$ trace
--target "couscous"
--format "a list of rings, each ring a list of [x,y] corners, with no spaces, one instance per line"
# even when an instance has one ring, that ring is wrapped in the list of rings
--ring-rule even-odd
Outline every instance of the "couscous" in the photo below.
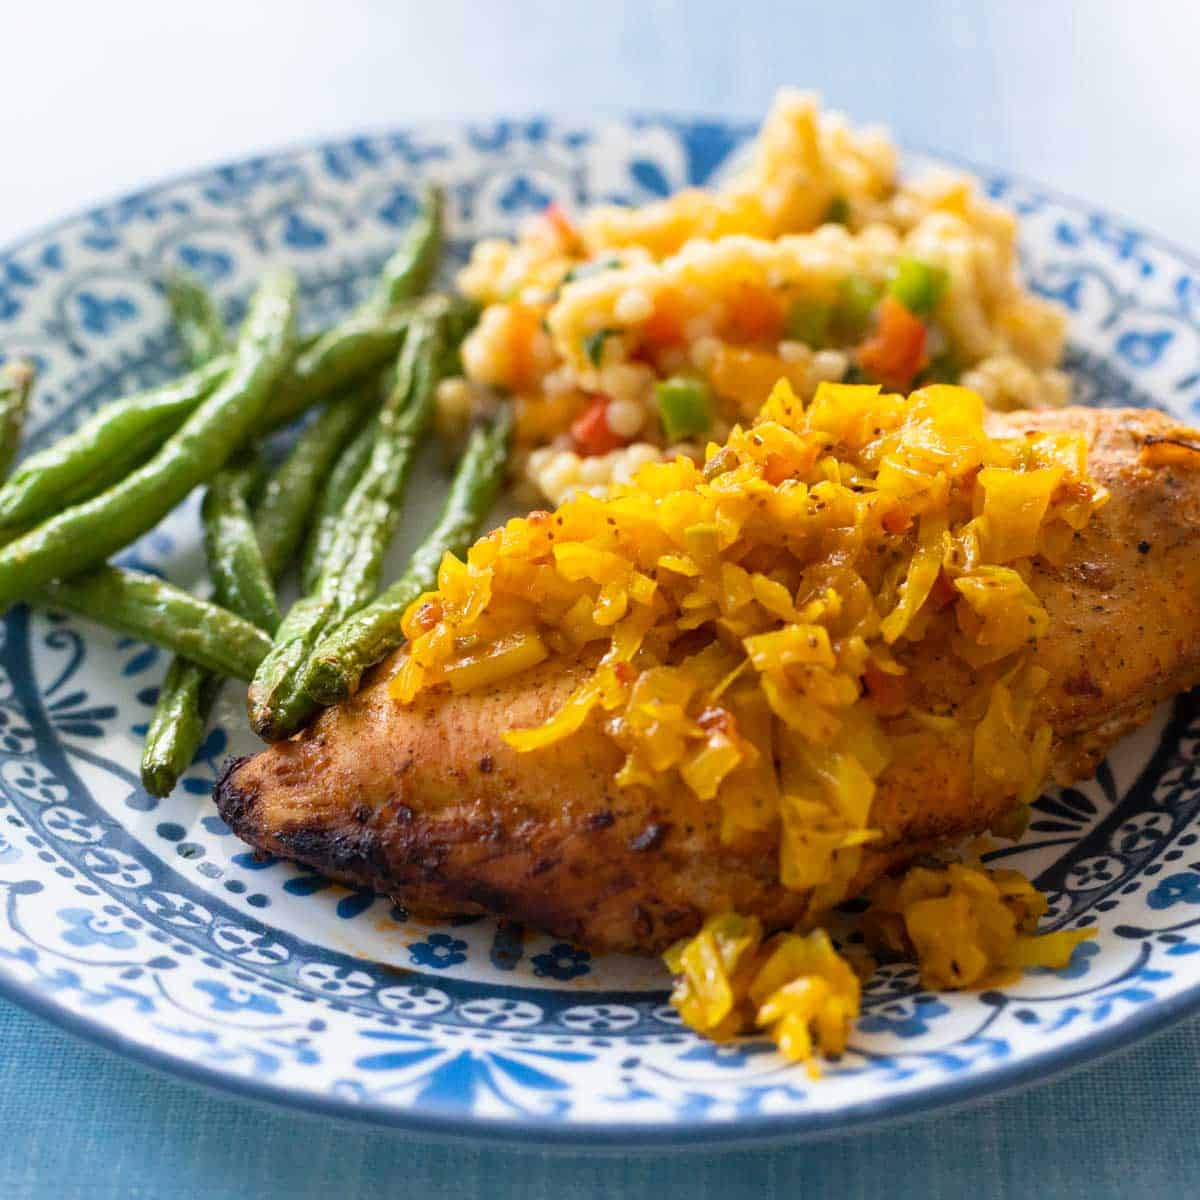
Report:
[[[643,462],[684,453],[697,458],[708,439],[722,440],[735,422],[750,419],[773,382],[783,376],[804,400],[823,382],[876,382],[903,392],[930,382],[962,382],[1000,409],[1063,405],[1068,397],[1068,379],[1057,367],[1065,332],[1062,312],[1023,287],[1017,266],[1015,217],[983,196],[969,176],[946,174],[908,183],[897,176],[895,150],[881,132],[851,128],[838,114],[822,113],[810,95],[785,90],[778,98],[741,173],[718,191],[689,190],[640,208],[601,207],[575,217],[554,206],[527,222],[516,241],[480,241],[458,279],[459,290],[485,305],[481,320],[462,348],[463,375],[441,383],[438,416],[444,433],[462,427],[504,393],[514,398],[517,422],[517,470],[541,497],[555,504],[579,490],[601,491],[609,481],[627,479]]]

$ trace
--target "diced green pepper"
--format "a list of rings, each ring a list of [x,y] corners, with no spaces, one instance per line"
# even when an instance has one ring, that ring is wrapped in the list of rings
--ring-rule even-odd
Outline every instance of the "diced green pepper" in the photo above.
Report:
[[[830,224],[847,224],[851,213],[849,202],[843,195],[836,195],[831,201],[823,219],[823,223]]]
[[[837,327],[850,341],[859,338],[866,330],[883,293],[883,285],[862,275],[853,274],[840,281],[837,307],[834,315]]]
[[[946,383],[957,384],[964,368],[961,362],[951,349],[936,355],[915,381],[915,386],[922,386],[933,383]]]
[[[888,290],[897,299],[915,316],[926,318],[932,313],[948,284],[948,273],[945,269],[911,257],[904,257],[899,260]]]
[[[607,338],[618,331],[607,329],[602,329],[583,337],[583,349],[588,361],[595,367],[602,365],[605,342]]]
[[[804,343],[816,350],[829,346],[829,334],[833,311],[832,305],[821,300],[797,300],[786,316],[784,328],[787,338]]]
[[[573,282],[593,277],[609,270],[620,269],[621,261],[613,256],[607,259],[591,261],[572,266],[564,275],[561,281],[563,285]]]
[[[664,431],[668,439],[674,441],[706,433],[712,426],[712,399],[710,389],[703,381],[681,377],[672,377],[655,384],[655,397]]]

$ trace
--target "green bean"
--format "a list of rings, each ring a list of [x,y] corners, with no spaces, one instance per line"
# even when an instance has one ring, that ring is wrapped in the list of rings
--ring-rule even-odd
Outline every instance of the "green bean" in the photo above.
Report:
[[[441,361],[445,315],[430,312],[417,317],[409,331],[397,366],[395,382],[377,417],[377,431],[370,459],[346,502],[315,591],[297,602],[282,621],[272,648],[249,687],[248,706],[252,727],[263,737],[274,741],[293,733],[314,709],[313,701],[297,686],[298,675],[321,636],[367,603],[376,589],[384,554],[400,517],[400,505],[417,449],[432,421],[438,367]]]
[[[0,368],[0,482],[4,478],[19,448],[35,374],[34,369],[30,363],[23,361],[13,361]]]
[[[361,477],[372,454],[376,433],[376,422],[372,419],[345,445],[322,487],[310,525],[304,549],[300,574],[301,592],[307,595],[315,591],[324,564],[337,531],[339,520],[347,499]]]
[[[358,311],[362,313],[383,313],[402,302],[419,296],[426,290],[436,271],[442,248],[444,201],[444,190],[438,184],[430,184],[425,191],[421,210],[409,226],[400,244],[383,266],[372,293]]]
[[[295,307],[296,281],[289,273],[271,276],[259,289],[251,305],[228,376],[149,462],[94,499],[62,512],[0,549],[0,610],[53,579],[74,574],[100,562],[150,529],[195,487],[215,473],[238,446],[264,406],[270,390],[287,362]]]
[[[421,211],[409,227],[397,248],[384,264],[370,296],[345,319],[329,330],[296,360],[289,375],[278,388],[271,407],[272,424],[285,424],[316,399],[327,397],[340,387],[360,379],[397,352],[411,313],[411,302],[424,293],[436,271],[442,248],[444,192],[437,184],[428,186]]]
[[[160,387],[104,405],[71,434],[21,462],[9,481],[0,488],[0,529],[28,526],[99,494],[142,465],[174,434],[230,370],[233,355],[225,355]],[[399,311],[380,320],[361,318],[342,326],[335,337],[324,334],[300,340],[300,350],[252,430],[256,436],[284,426],[311,405],[337,392],[342,386],[372,370],[397,351],[410,317]],[[324,348],[315,359],[308,354],[324,342]]]
[[[192,763],[203,739],[208,717],[219,690],[221,677],[178,655],[172,660],[160,689],[158,699],[145,736],[140,771],[142,783],[148,793],[161,798],[170,795],[180,777]]]
[[[50,582],[29,591],[31,602],[38,606],[65,610],[91,619],[110,628],[164,648],[222,675],[249,680],[272,643],[268,634],[224,608],[194,596],[150,574],[106,565],[65,580]]]
[[[153,453],[218,385],[228,372],[232,359],[226,356],[169,383],[101,408],[76,430],[49,447],[24,459],[0,491],[0,527],[32,524],[61,510],[77,498],[86,499],[119,480]]]
[[[438,568],[446,554],[463,555],[473,542],[496,499],[506,471],[512,426],[512,412],[506,405],[490,427],[477,427],[472,433],[437,524],[414,553],[401,577],[368,605],[351,616],[320,642],[300,676],[300,686],[312,699],[323,705],[333,704],[356,691],[364,672],[405,641],[400,622],[411,602],[436,586]]]
[[[311,405],[356,383],[394,357],[401,344],[412,315],[411,308],[401,308],[383,318],[374,313],[353,315],[321,335],[306,349],[298,355],[276,389],[269,406],[260,423],[262,431],[266,431],[287,424]]]
[[[255,509],[254,530],[266,572],[275,580],[290,563],[311,512],[314,496],[343,442],[374,402],[372,391],[365,391],[331,403],[324,414],[302,432],[289,456],[270,477]],[[141,770],[142,784],[150,794],[161,797],[169,795],[201,746],[209,714],[219,692],[220,677],[177,657],[167,671],[144,743]],[[254,619],[251,611],[239,608],[239,594],[229,595],[222,586],[220,570],[212,565],[216,548],[209,548],[210,572],[218,581],[216,591],[218,600],[241,616]]]
[[[257,463],[249,460],[224,467],[209,486],[202,508],[206,553],[216,601],[236,615],[272,633],[280,615],[270,580],[266,573],[245,500],[257,471]],[[140,772],[143,785],[151,795],[162,797],[170,794],[182,773],[190,766],[203,739],[208,717],[220,690],[221,676],[177,655],[168,667],[144,741]]]
[[[207,489],[202,506],[202,513],[207,561],[215,590],[223,605],[272,635],[280,622],[280,613],[271,576],[264,561],[247,501],[254,474],[254,464],[242,462],[226,466],[214,476]]]
[[[349,438],[368,420],[376,402],[373,388],[364,388],[344,398],[331,401],[321,415],[302,431],[287,458],[268,480],[255,508],[255,525],[263,559],[271,576],[277,578],[292,560],[303,539],[322,489]]]
[[[201,366],[225,353],[229,347],[228,335],[220,307],[204,283],[191,272],[182,269],[172,272],[167,281],[167,298],[176,332],[185,349],[186,358],[193,367]]]

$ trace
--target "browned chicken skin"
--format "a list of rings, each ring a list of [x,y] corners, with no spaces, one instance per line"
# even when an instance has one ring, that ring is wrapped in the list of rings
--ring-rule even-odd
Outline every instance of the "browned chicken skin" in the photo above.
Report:
[[[487,691],[455,696],[431,691],[404,708],[386,694],[394,657],[353,700],[325,713],[299,737],[227,766],[215,793],[222,816],[251,846],[312,865],[335,879],[376,887],[425,912],[494,912],[601,950],[652,952],[695,930],[707,914],[730,908],[760,916],[770,927],[791,924],[802,916],[807,898],[779,885],[777,842],[772,833],[731,848],[720,842],[718,809],[683,793],[666,802],[614,785],[622,752],[594,725],[542,751],[519,755],[500,740],[504,729],[534,725],[552,713],[587,666],[553,660]],[[1177,432],[1169,418],[1155,412],[1078,409],[991,417],[992,433],[1009,436],[1033,429],[1070,429],[1088,436],[1090,473],[1113,493],[1057,569],[1038,561],[1032,584],[1052,618],[1036,657],[1051,677],[1041,701],[1055,733],[1051,768],[1058,783],[1089,776],[1112,742],[1146,720],[1158,702],[1200,682],[1200,453],[1181,451],[1169,466],[1143,462],[1144,443]],[[902,740],[880,781],[871,822],[884,836],[864,859],[860,884],[944,839],[982,831],[1001,813],[972,796],[969,751],[928,733]],[[952,693],[957,666],[920,646],[908,658],[911,677],[927,700]]]

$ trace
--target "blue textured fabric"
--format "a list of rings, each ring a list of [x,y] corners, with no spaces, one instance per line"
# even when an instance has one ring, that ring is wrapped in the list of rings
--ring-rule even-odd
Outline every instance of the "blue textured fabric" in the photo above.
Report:
[[[46,133],[78,110],[79,156],[86,163],[89,140],[104,148],[104,176],[75,174],[82,198],[133,188],[149,175],[243,152],[237,123],[212,114],[245,114],[247,137],[257,145],[439,112],[671,109],[757,115],[781,83],[814,87],[859,119],[890,121],[899,137],[1017,170],[1121,212],[1183,242],[1200,242],[1193,161],[1180,154],[1195,114],[1194,56],[1200,9],[1156,2],[964,5],[958,0],[727,5],[713,0],[612,0],[600,6],[514,0],[484,6],[464,0],[378,5],[341,1],[193,6],[188,12],[147,3],[75,8],[71,38],[50,6],[22,6],[15,37],[38,85],[13,84],[5,109],[27,111],[60,160],[77,152]],[[253,1106],[150,1073],[0,1001],[0,1199],[271,1200],[381,1195],[536,1200],[686,1196],[692,1200],[818,1196],[943,1198],[1191,1196],[1200,1191],[1200,1140],[1194,1096],[1200,1072],[1200,1023],[1194,1022],[1068,1078],[965,1111],[814,1144],[749,1152],[592,1158],[420,1142]],[[149,62],[170,62],[174,94],[151,106],[120,99],[125,81],[140,90]],[[17,162],[11,174],[41,195],[37,164]],[[133,149],[177,144],[186,162]],[[227,63],[214,97],[212,62]]]
[[[154,1074],[81,1042],[0,1001],[3,1085],[0,1094],[0,1195],[7,1200],[49,1197],[94,1200],[308,1200],[344,1200],[398,1193],[416,1200],[635,1200],[681,1196],[691,1200],[794,1200],[806,1196],[935,1200],[1054,1197],[1058,1200],[1102,1200],[1107,1197],[1195,1195],[1200,1172],[1194,1087],[1200,1072],[1200,1023],[1188,1023],[1128,1052],[1054,1083],[965,1111],[848,1137],[782,1149],[593,1158],[411,1140],[236,1101]]]

